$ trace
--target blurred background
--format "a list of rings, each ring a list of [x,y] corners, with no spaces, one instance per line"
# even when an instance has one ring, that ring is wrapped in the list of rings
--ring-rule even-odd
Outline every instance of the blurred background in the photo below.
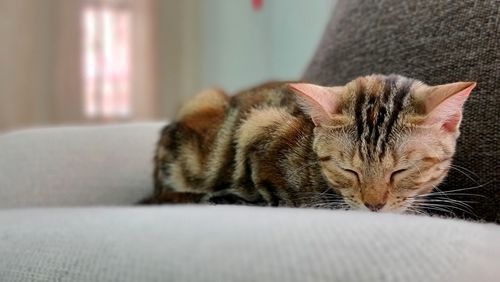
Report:
[[[171,119],[181,103],[204,88],[216,86],[232,93],[268,80],[299,79],[313,54],[334,6],[335,0],[299,0],[0,0],[0,132],[25,127],[64,124],[108,123]]]

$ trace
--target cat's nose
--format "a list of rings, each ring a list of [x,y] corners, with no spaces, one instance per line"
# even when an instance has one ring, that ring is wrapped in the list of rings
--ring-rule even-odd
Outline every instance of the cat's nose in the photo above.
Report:
[[[385,205],[385,203],[380,203],[376,204],[366,203],[366,202],[364,203],[367,208],[374,212],[376,212],[382,209]]]

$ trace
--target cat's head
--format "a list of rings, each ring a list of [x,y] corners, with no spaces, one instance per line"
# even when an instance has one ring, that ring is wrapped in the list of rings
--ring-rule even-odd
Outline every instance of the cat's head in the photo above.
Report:
[[[446,176],[455,150],[464,103],[475,86],[475,82],[460,82],[435,86],[429,86],[419,81],[396,75],[373,75],[357,78],[344,86],[326,87],[311,84],[299,83],[289,85],[298,95],[298,99],[304,110],[311,118],[316,126],[314,130],[314,150],[318,156],[323,173],[347,204],[356,209],[368,209],[374,211],[406,212],[414,210],[423,199],[419,196],[430,193]]]

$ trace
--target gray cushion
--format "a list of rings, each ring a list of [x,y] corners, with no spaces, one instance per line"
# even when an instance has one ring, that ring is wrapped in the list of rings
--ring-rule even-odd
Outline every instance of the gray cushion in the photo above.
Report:
[[[478,81],[478,86],[466,104],[457,153],[454,164],[458,167],[452,170],[446,181],[440,188],[446,190],[478,186],[478,183],[486,185],[462,192],[480,194],[486,197],[472,197],[479,202],[472,204],[476,214],[481,219],[500,222],[500,98],[498,94],[500,75],[500,34],[499,30],[500,8],[498,0],[464,0],[460,1],[450,0],[431,1],[425,0],[406,1],[396,0],[375,1],[353,0],[339,0],[330,23],[327,28],[319,48],[303,78],[325,85],[343,84],[357,76],[375,73],[397,73],[416,78],[430,84],[439,84],[458,81]],[[472,170],[476,175],[466,170]]]
[[[0,136],[0,208],[47,206],[117,205],[130,205],[152,192],[152,178],[154,145],[158,137],[160,129],[164,123],[141,123],[123,125],[40,128],[14,132]]]
[[[500,227],[492,224],[480,224],[426,217],[320,210],[219,206],[211,207],[195,206],[173,207],[136,208],[79,208],[55,209],[0,210],[0,280],[12,282],[25,281],[215,281],[286,281],[290,282],[319,281],[373,282],[382,281],[455,281],[497,281],[500,276],[498,261],[500,254]]]

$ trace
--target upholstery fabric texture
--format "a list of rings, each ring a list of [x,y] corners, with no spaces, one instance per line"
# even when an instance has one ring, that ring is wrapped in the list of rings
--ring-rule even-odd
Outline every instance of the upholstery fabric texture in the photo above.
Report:
[[[165,206],[161,207],[34,209],[0,210],[0,280],[12,282],[31,281],[145,281],[215,281],[286,281],[290,282],[318,281],[366,282],[390,281],[425,282],[442,281],[497,281],[500,276],[498,261],[500,254],[500,225],[480,224],[455,220],[413,216],[321,210],[226,206]]]
[[[56,127],[25,130],[0,135],[0,208],[47,206],[129,205],[144,197],[152,191],[152,160],[154,152],[154,145],[159,135],[160,128],[165,123],[142,123],[136,124],[105,126]]]
[[[129,206],[151,192],[151,155],[162,122],[115,126],[46,128],[11,133],[0,137],[0,256],[0,281],[18,282],[31,281],[231,281],[375,281],[497,281],[500,276],[498,261],[500,254],[500,226],[447,219],[402,215],[322,210],[227,206]],[[67,206],[57,208],[47,206]]]
[[[342,85],[356,77],[376,73],[388,74],[396,73],[415,78],[432,85],[463,81],[477,81],[478,85],[465,105],[464,116],[461,127],[461,136],[459,140],[453,168],[445,183],[439,187],[443,190],[478,187],[461,192],[481,195],[484,197],[455,197],[456,199],[477,201],[471,204],[475,214],[461,214],[458,210],[456,215],[500,222],[500,98],[499,94],[500,82],[500,2],[496,0],[471,0],[407,1],[393,0],[375,1],[353,0],[339,0],[316,53],[304,75],[304,79],[324,85]]]

